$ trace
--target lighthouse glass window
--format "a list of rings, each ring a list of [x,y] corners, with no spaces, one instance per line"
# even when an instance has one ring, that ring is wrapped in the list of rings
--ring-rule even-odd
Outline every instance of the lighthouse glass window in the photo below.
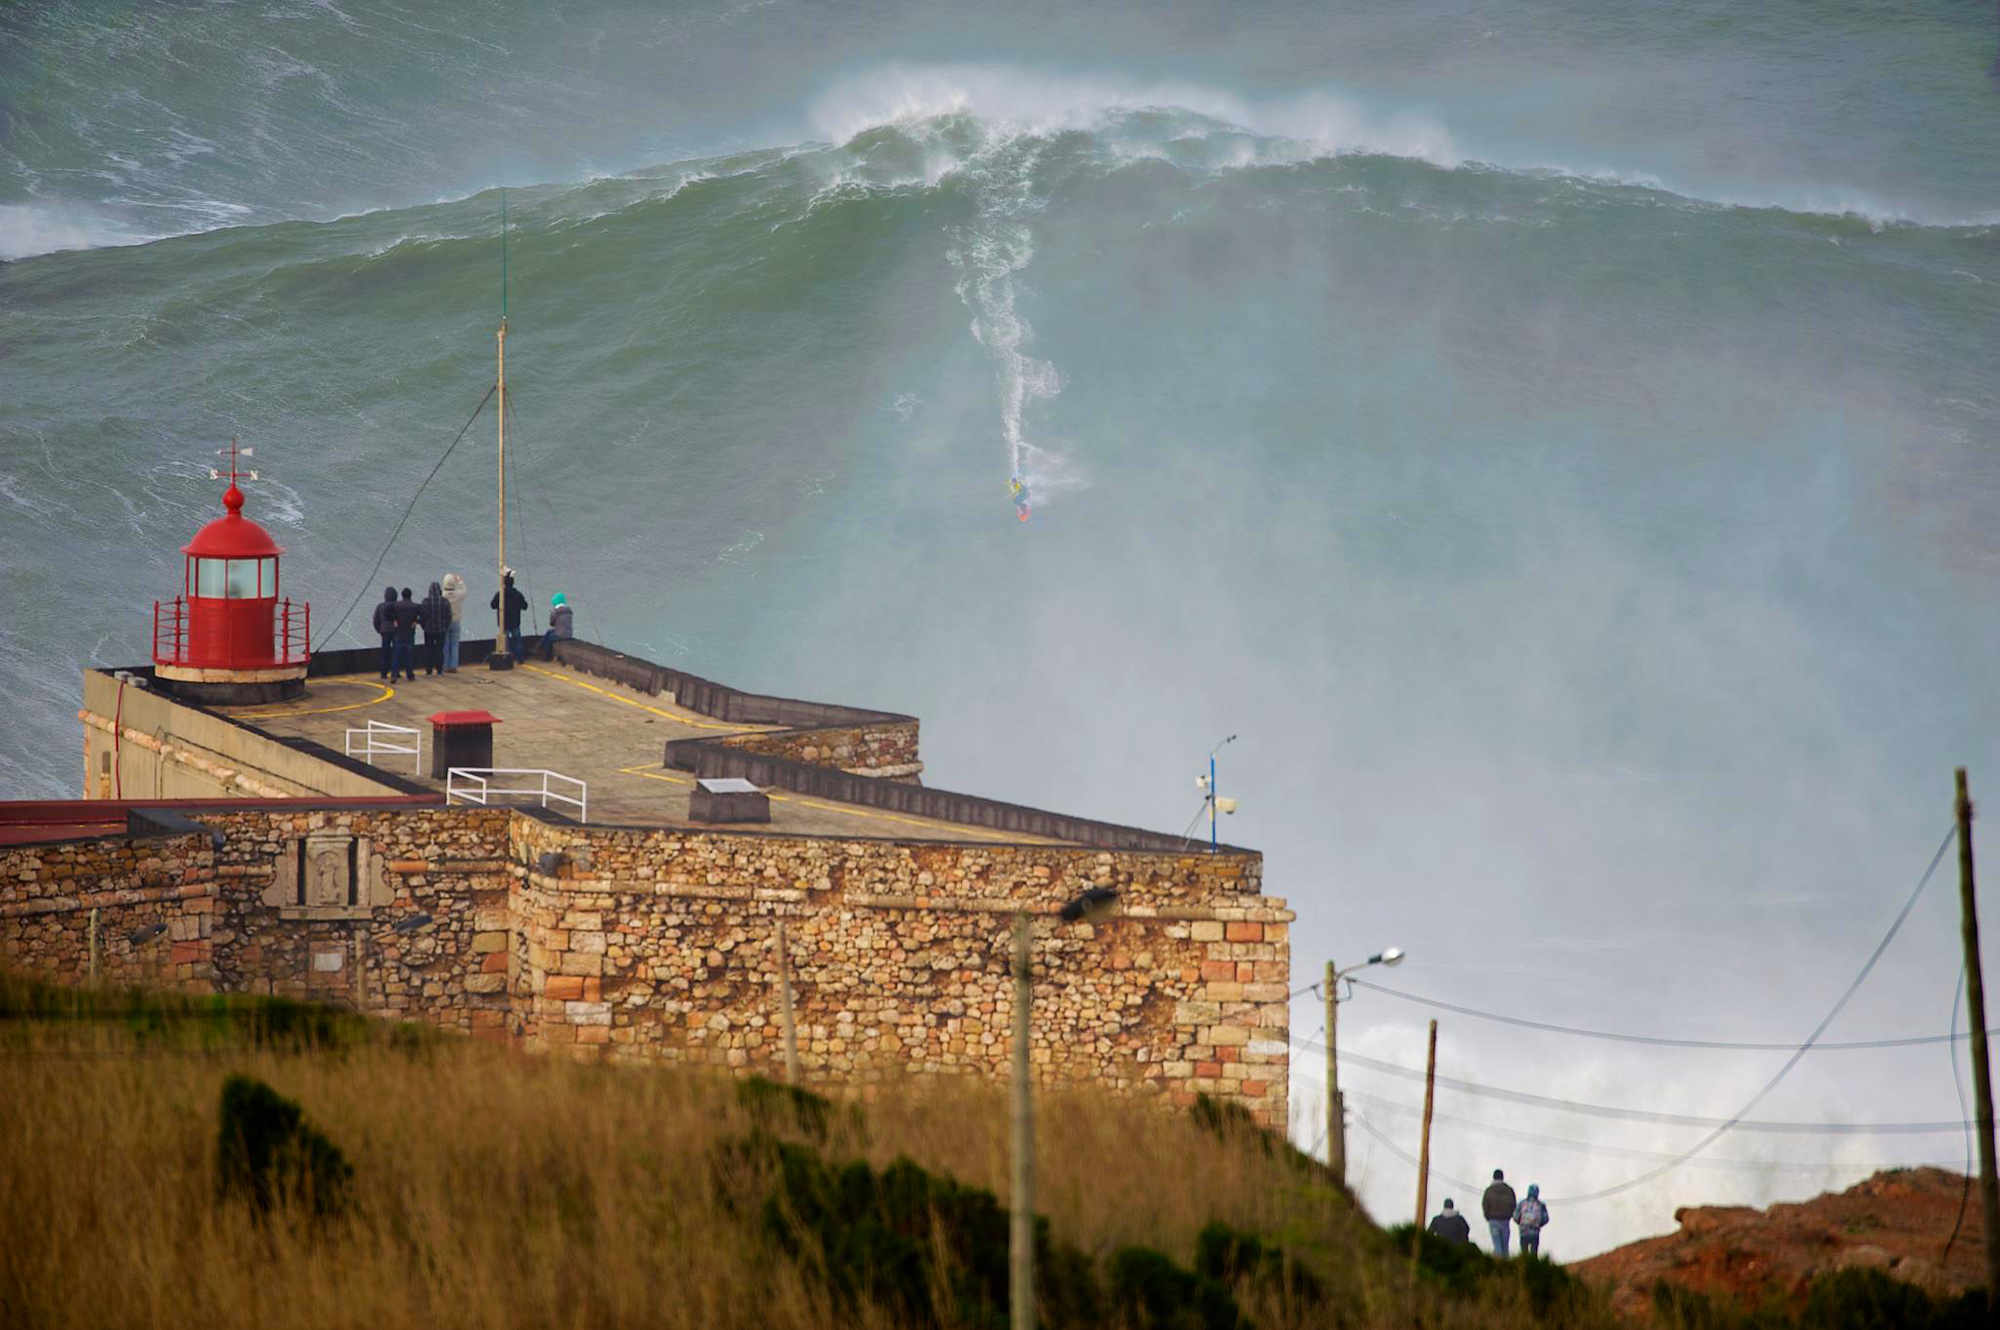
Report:
[[[233,599],[254,599],[258,596],[257,584],[258,560],[228,560],[227,597]]]
[[[195,595],[206,598],[222,598],[225,594],[226,563],[223,559],[197,559],[197,577]]]

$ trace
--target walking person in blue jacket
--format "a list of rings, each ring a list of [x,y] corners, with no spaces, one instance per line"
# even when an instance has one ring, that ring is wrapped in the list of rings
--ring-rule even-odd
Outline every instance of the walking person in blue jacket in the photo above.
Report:
[[[1520,1230],[1521,1249],[1524,1255],[1538,1255],[1540,1232],[1550,1221],[1548,1208],[1540,1198],[1538,1184],[1530,1184],[1526,1196],[1516,1208],[1513,1217]]]

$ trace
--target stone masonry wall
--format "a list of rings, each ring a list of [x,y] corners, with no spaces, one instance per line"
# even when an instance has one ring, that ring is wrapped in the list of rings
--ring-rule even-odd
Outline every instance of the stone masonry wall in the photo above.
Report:
[[[774,925],[786,919],[802,1066],[814,1080],[844,1085],[906,1072],[1005,1076],[1011,1031],[1010,924],[1017,909],[1038,916],[1033,1063],[1043,1084],[1087,1083],[1190,1102],[1199,1090],[1230,1097],[1280,1129],[1287,1122],[1289,909],[1260,894],[1261,860],[1253,854],[1149,854],[1053,845],[976,845],[574,826],[503,808],[392,807],[277,810],[252,806],[198,816],[224,843],[202,835],[69,842],[0,851],[0,961],[73,982],[86,977],[88,908],[99,906],[100,977],[189,988],[295,994],[583,1057],[653,1058],[775,1073],[782,1067]],[[1118,889],[1121,912],[1096,925],[1060,923],[1060,905],[1093,885]],[[169,933],[135,945],[129,936],[158,921]]]
[[[836,767],[854,774],[907,780],[920,774],[918,721],[911,719],[850,726],[839,726],[728,735],[712,741],[759,754]]]
[[[1058,846],[993,846],[561,827],[522,818],[515,823],[516,857],[529,865],[516,895],[517,1020],[530,1045],[567,1047],[585,1056],[653,1057],[775,1072],[782,1067],[774,923],[787,920],[802,1067],[814,1078],[841,1083],[906,1071],[1004,1076],[1011,1032],[1010,924],[1018,908],[1038,915],[1033,1062],[1042,1081],[1164,1093],[1185,1104],[1202,1090],[1239,1100],[1269,1124],[1287,1122],[1289,910],[1258,894],[1261,863],[1255,855],[1147,855]],[[1092,885],[1119,889],[1123,911],[1105,923],[1064,925],[1054,916],[1061,904]]]
[[[206,992],[213,981],[211,939],[216,905],[212,840],[198,834],[106,838],[0,848],[0,960],[63,983],[86,983],[91,977],[92,911],[96,911],[96,978],[103,983],[152,985]]]
[[[201,821],[226,837],[215,869],[224,889],[214,937],[217,987],[230,991],[267,992],[337,1001],[374,1014],[419,1021],[496,1040],[507,1036],[510,1001],[511,888],[518,868],[509,862],[507,826],[513,815],[507,808],[407,807],[274,812],[250,809],[202,816]],[[369,852],[354,865],[364,879],[354,904],[301,904],[292,861],[307,837],[351,838]]]

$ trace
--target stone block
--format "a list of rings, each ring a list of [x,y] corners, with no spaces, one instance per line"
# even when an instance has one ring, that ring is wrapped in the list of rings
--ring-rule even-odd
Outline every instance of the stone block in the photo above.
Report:
[[[1249,1031],[1242,1027],[1222,1025],[1209,1027],[1202,1032],[1204,1040],[1213,1045],[1246,1045],[1249,1040]]]
[[[603,957],[599,955],[574,952],[562,953],[559,973],[567,975],[602,977]]]
[[[504,952],[508,949],[509,937],[506,932],[486,932],[474,934],[472,950],[476,953],[485,953]]]
[[[611,1022],[611,1008],[609,1003],[576,1000],[565,1002],[565,1017],[570,1023],[578,1026],[595,1025],[609,1026]]]
[[[578,931],[572,930],[569,937],[569,951],[578,953],[603,955],[607,948],[607,935],[600,931]]]
[[[1212,982],[1236,982],[1237,968],[1233,961],[1223,960],[1204,961],[1199,972],[1202,980]]]
[[[504,973],[508,969],[510,958],[508,954],[504,952],[488,953],[484,958],[480,968],[483,973]]]
[[[1209,1002],[1183,1002],[1176,1005],[1174,1023],[1178,1025],[1200,1026],[1214,1023],[1220,1016],[1220,1004]]]
[[[475,973],[465,978],[464,987],[466,992],[476,994],[492,994],[504,991],[506,986],[506,977],[504,973]]]
[[[1192,940],[1207,942],[1224,941],[1224,924],[1217,920],[1194,921],[1189,928],[1189,935]]]

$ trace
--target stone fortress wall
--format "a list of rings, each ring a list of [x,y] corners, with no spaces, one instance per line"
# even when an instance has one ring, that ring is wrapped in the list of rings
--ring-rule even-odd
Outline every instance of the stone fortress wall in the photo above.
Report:
[[[143,982],[192,990],[292,994],[580,1057],[680,1061],[776,1074],[782,1069],[776,924],[785,920],[802,1068],[809,1079],[839,1087],[902,1072],[1004,1076],[1011,1043],[1010,925],[1017,911],[1037,915],[1033,1065],[1044,1085],[1087,1083],[1190,1102],[1198,1091],[1227,1096],[1278,1128],[1287,1125],[1289,909],[1261,893],[1261,856],[921,786],[916,718],[743,692],[581,641],[559,646],[565,665],[717,718],[783,728],[668,745],[667,764],[1021,836],[1018,844],[833,837],[736,828],[583,826],[533,809],[446,807],[437,792],[94,669],[85,671],[85,793],[96,799],[207,801],[76,806],[128,810],[124,833],[0,848],[0,963],[68,982]],[[1097,924],[1062,924],[1055,913],[1083,889],[1116,887],[1119,911]],[[313,661],[315,675],[373,668],[365,653],[330,653]]]
[[[1021,908],[1038,915],[1034,1064],[1043,1084],[1089,1083],[1190,1101],[1197,1090],[1228,1096],[1277,1126],[1287,1121],[1289,910],[1257,894],[1260,865],[1252,854],[1136,854],[1070,846],[954,844],[576,826],[526,810],[404,805],[317,808],[250,804],[195,811],[193,829],[156,824],[140,809],[128,835],[0,850],[0,961],[68,983],[89,980],[94,909],[98,980],[303,996],[578,1056],[705,1063],[777,1075],[782,1070],[775,922],[786,919],[802,1069],[813,1080],[842,1085],[899,1072],[1004,1075],[1010,1032],[1009,921]],[[1121,912],[1097,924],[1061,924],[1054,912],[1083,888],[1108,885],[1121,891]]]

